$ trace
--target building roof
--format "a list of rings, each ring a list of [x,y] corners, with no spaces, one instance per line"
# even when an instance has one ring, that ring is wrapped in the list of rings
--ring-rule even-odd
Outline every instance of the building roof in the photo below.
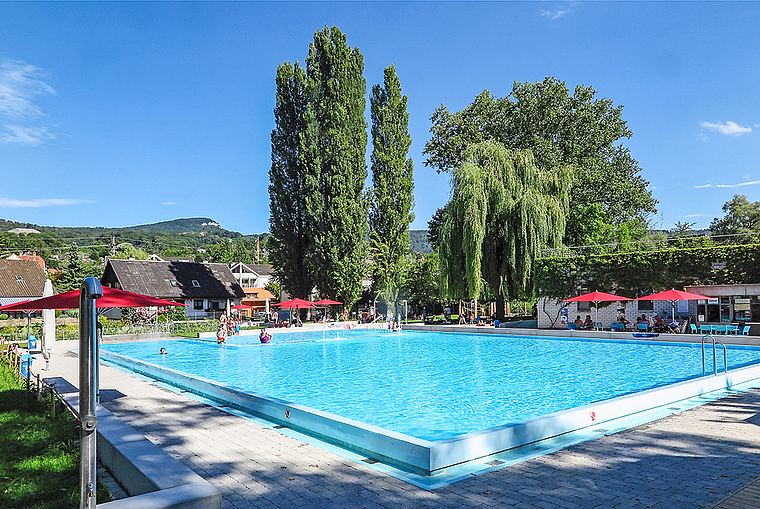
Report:
[[[35,254],[27,255],[20,255],[12,254],[5,258],[11,260],[30,260],[34,261],[44,270],[46,269],[45,260],[40,256]]]
[[[240,270],[240,266],[242,265],[244,273],[254,273],[261,276],[268,276],[273,274],[273,268],[271,264],[248,264],[237,262],[234,263],[230,264],[231,270],[237,274]]]
[[[226,264],[220,263],[173,262],[159,261],[109,259],[102,280],[102,284],[133,292],[170,300],[202,298],[211,299],[236,299],[243,298],[245,294]]]
[[[30,228],[15,228],[8,231],[9,233],[20,234],[38,234],[41,232],[37,230]]]
[[[0,297],[11,297],[38,298],[42,296],[46,277],[45,273],[35,260],[0,260]]]
[[[274,301],[276,298],[273,294],[264,288],[252,287],[244,287],[243,289],[246,295],[246,300],[263,300],[269,299]]]

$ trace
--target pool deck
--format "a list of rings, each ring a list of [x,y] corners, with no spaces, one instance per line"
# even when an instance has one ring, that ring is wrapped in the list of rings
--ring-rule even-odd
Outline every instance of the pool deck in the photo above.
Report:
[[[375,470],[361,462],[355,462],[260,425],[209,406],[112,367],[100,367],[102,405],[223,492],[223,508],[439,508],[512,506],[518,508],[611,508],[621,507],[684,508],[717,507],[723,509],[760,507],[760,388],[745,392],[643,426],[564,449],[560,451],[430,491],[421,489]],[[60,376],[78,385],[78,358],[68,351],[77,347],[76,342],[58,342],[49,370],[37,371],[44,377]],[[38,357],[35,368],[46,364]]]

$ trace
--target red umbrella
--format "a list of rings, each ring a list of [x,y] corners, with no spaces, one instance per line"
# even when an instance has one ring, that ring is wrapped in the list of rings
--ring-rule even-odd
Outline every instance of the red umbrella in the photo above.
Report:
[[[187,306],[184,304],[125,291],[103,286],[102,288],[103,296],[95,300],[97,308],[113,308],[118,307]],[[29,310],[52,309],[71,309],[79,307],[79,301],[80,289],[67,292],[39,299],[25,301],[0,307],[0,310]]]
[[[596,321],[598,321],[598,303],[601,302],[627,301],[632,299],[626,297],[597,291],[596,291],[585,294],[564,300],[563,302],[593,302],[595,306]]]
[[[710,297],[688,292],[673,289],[638,298],[637,300],[667,300],[671,302],[672,308],[672,320],[675,321],[675,302],[681,300],[708,300]]]
[[[235,306],[230,307],[230,309],[235,310],[250,309],[254,309],[253,306],[243,305],[244,304],[240,304]]]
[[[286,301],[274,304],[272,306],[280,307],[284,309],[300,309],[305,308],[316,307],[313,302],[297,298]]]
[[[314,302],[315,305],[323,306],[332,305],[337,305],[342,304],[344,303],[328,299],[322,299],[322,300]]]

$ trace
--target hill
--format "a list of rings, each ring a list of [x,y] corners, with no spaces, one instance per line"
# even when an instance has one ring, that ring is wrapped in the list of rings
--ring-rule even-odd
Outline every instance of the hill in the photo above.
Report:
[[[432,252],[432,248],[427,239],[427,230],[410,230],[409,234],[410,240],[410,249],[413,251],[419,252],[424,254],[428,254]]]

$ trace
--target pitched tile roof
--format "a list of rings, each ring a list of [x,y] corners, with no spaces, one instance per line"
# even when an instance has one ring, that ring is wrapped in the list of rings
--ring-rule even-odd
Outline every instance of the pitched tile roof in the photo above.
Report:
[[[176,299],[208,298],[215,299],[233,299],[245,297],[244,292],[233,276],[228,266],[222,263],[202,263],[178,261],[173,262],[161,261],[126,260],[109,259],[102,280],[103,284],[114,287],[117,282],[123,290],[171,300]]]
[[[0,260],[0,297],[15,297],[38,298],[42,296],[46,277],[45,273],[35,260]]]

